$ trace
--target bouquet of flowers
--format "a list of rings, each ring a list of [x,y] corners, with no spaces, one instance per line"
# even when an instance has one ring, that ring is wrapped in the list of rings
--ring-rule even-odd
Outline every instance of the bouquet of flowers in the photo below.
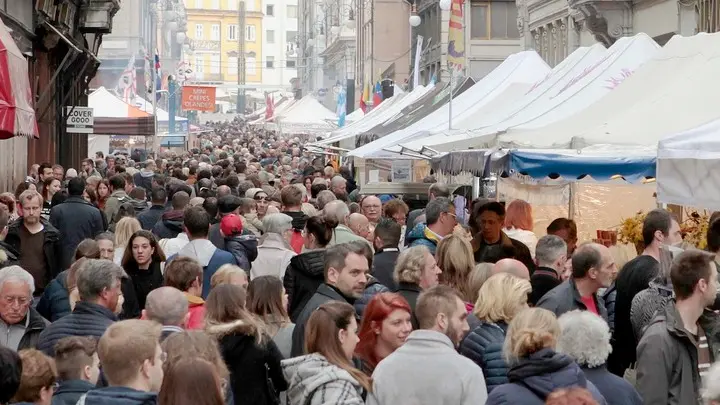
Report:
[[[709,214],[705,211],[699,211],[686,208],[684,217],[686,218],[680,225],[681,231],[683,238],[683,245],[690,246],[700,249],[706,249],[706,236],[709,225]],[[646,216],[645,212],[640,211],[632,217],[624,219],[618,230],[618,241],[622,243],[632,244],[636,246],[638,253],[642,252],[644,246],[642,232],[643,222]]]

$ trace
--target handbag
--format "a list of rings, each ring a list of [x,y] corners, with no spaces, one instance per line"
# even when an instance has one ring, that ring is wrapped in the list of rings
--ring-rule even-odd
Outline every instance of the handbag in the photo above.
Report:
[[[269,364],[265,363],[265,372],[266,386],[270,400],[272,405],[280,405],[281,403],[279,397],[279,395],[270,376]]]

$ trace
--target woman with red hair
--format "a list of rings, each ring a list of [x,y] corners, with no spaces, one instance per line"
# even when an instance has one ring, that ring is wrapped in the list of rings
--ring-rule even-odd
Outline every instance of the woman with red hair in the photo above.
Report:
[[[537,236],[533,232],[534,223],[532,213],[532,206],[524,200],[516,199],[511,202],[506,208],[506,213],[504,221],[504,233],[510,238],[521,242],[527,246],[533,258],[535,257],[535,250],[538,240]]]
[[[368,375],[371,375],[378,363],[404,344],[412,329],[411,318],[411,309],[407,301],[400,294],[386,292],[375,295],[368,304],[364,312],[361,326],[358,335],[360,340],[355,350],[355,357],[362,362],[361,370]]]

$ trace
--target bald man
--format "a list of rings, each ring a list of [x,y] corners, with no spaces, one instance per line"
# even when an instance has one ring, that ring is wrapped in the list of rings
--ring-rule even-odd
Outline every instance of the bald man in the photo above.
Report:
[[[558,317],[564,313],[574,310],[584,310],[592,312],[601,316],[607,321],[607,313],[604,302],[598,293],[598,289],[611,287],[614,275],[617,271],[614,259],[608,248],[603,245],[595,243],[586,243],[577,248],[572,257],[572,276],[546,294],[538,301],[537,306],[554,312]]]
[[[348,227],[357,235],[362,237],[368,241],[370,230],[370,222],[368,218],[364,215],[359,213],[354,213],[349,215],[347,222]]]
[[[529,280],[530,278],[530,274],[528,268],[521,262],[515,259],[505,258],[507,259],[502,259],[495,263],[492,269],[492,274],[504,273],[508,273],[513,275],[522,279]]]
[[[225,185],[222,185],[217,188],[216,193],[217,198],[219,198],[224,196],[231,195],[231,190],[229,186]]]
[[[161,340],[163,340],[173,333],[183,331],[188,318],[188,300],[184,293],[177,289],[172,287],[161,287],[151,291],[147,296],[145,308],[142,312],[142,319],[151,320],[162,324],[162,333]]]
[[[364,198],[361,202],[362,213],[366,216],[370,223],[377,224],[379,220],[382,215],[382,201],[377,197],[373,195]]]

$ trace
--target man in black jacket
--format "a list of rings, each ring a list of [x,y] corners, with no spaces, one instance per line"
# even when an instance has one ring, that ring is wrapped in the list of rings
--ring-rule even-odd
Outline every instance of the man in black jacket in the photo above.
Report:
[[[34,280],[32,275],[17,265],[0,269],[0,347],[6,347],[15,350],[35,348],[41,333],[49,323],[32,307],[34,287]]]
[[[121,280],[125,274],[121,267],[108,260],[92,259],[87,262],[78,276],[77,287],[81,301],[77,302],[72,313],[56,321],[47,327],[40,336],[37,348],[47,354],[53,357],[55,344],[61,339],[70,336],[90,336],[99,338],[111,324],[117,320],[116,314],[120,312],[122,305]]]
[[[75,250],[81,241],[88,238],[93,239],[104,230],[104,224],[100,210],[88,202],[82,197],[86,184],[83,178],[78,177],[70,180],[68,184],[68,192],[69,196],[65,202],[53,207],[50,214],[50,223],[61,233],[61,270],[67,269],[73,261]]]
[[[537,268],[530,279],[532,287],[532,291],[529,298],[529,303],[534,306],[545,294],[560,284],[563,280],[561,276],[564,270],[565,264],[567,260],[567,244],[560,237],[553,235],[545,235],[537,242],[535,257]]]
[[[395,267],[399,254],[399,243],[402,230],[399,224],[387,218],[383,218],[376,226],[374,232],[374,242],[375,253],[373,261],[372,275],[382,284],[394,291],[398,288],[393,276]]]
[[[61,234],[50,222],[42,219],[40,215],[43,203],[42,195],[32,190],[27,190],[19,196],[19,203],[22,208],[23,216],[9,225],[5,242],[12,247],[15,251],[20,252],[19,265],[34,277],[35,296],[39,297],[48,283],[63,270],[61,260]]]
[[[152,206],[148,209],[141,212],[136,216],[141,225],[142,229],[147,230],[152,230],[155,225],[159,222],[165,210],[165,206],[167,202],[167,191],[162,187],[155,187],[150,194]]]
[[[298,318],[293,332],[291,353],[293,357],[304,354],[304,337],[306,323],[312,313],[322,304],[333,301],[339,301],[346,302],[352,305],[363,294],[367,280],[367,275],[369,268],[365,247],[357,243],[351,242],[330,247],[326,251],[325,269],[324,273],[325,283],[321,284],[314,295],[308,302]]]

